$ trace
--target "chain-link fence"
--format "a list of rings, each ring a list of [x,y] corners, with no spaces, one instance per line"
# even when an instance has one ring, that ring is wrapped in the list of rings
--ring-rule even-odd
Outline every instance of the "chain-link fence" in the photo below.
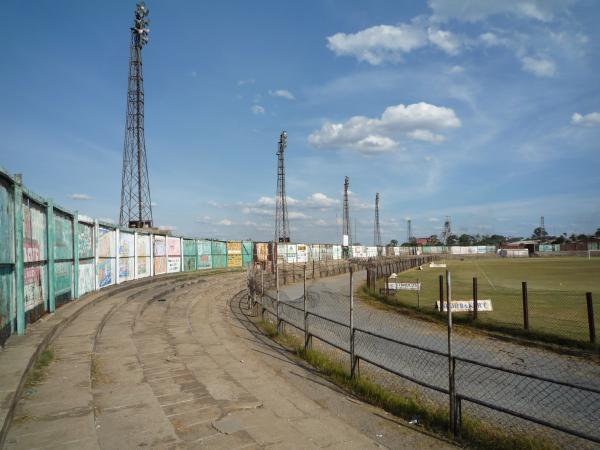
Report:
[[[479,283],[476,277],[467,283],[462,279],[454,293],[454,299],[462,299],[472,305],[468,311],[457,312],[456,321],[517,336],[526,337],[569,345],[579,346],[597,343],[596,331],[600,325],[600,314],[595,314],[592,293],[576,293],[568,291],[531,289],[526,281],[515,287],[497,286],[487,283]],[[430,315],[443,314],[440,310],[440,305],[443,301],[443,286],[429,278],[427,282],[419,278],[419,273],[412,272],[410,279],[404,276],[400,279],[390,278],[390,272],[375,273],[375,269],[369,268],[367,278],[370,292],[379,296],[388,303],[393,303],[415,309]],[[477,304],[480,311],[474,310]]]
[[[553,446],[591,448],[600,443],[600,368],[596,361],[569,357],[469,333],[458,333],[451,325],[452,312],[446,314],[449,323],[429,322],[388,311],[369,308],[364,305],[354,307],[353,288],[370,275],[364,271],[354,271],[351,275],[290,286],[273,295],[272,291],[256,289],[257,281],[265,275],[259,270],[249,275],[249,293],[257,308],[277,322],[280,331],[288,324],[286,331],[298,335],[306,345],[320,350],[355,374],[355,368],[364,376],[391,391],[438,410],[445,410],[450,429],[457,435],[464,433],[476,422],[479,430],[487,429],[513,437],[541,441]]]

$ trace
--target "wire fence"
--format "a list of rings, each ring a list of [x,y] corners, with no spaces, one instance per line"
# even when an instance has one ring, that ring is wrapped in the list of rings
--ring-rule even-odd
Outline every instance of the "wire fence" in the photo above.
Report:
[[[318,349],[349,370],[353,376],[365,377],[393,392],[445,412],[451,432],[458,437],[463,431],[463,425],[474,420],[481,425],[508,435],[543,441],[557,447],[595,448],[600,442],[600,367],[594,362],[549,358],[547,354],[535,349],[524,349],[518,345],[490,339],[456,334],[452,326],[452,310],[446,313],[447,324],[429,323],[384,311],[354,307],[353,285],[370,275],[349,264],[349,276],[324,284],[318,281],[286,289],[287,296],[266,288],[263,270],[249,272],[249,296],[264,318],[270,318],[277,323],[278,330],[297,335],[307,348]],[[415,259],[410,263],[401,263],[409,268],[423,262]],[[381,270],[370,266],[368,271]],[[451,294],[451,279],[447,284]]]
[[[472,282],[466,283],[462,279],[455,292],[454,299],[463,299],[471,305],[468,311],[456,312],[456,319],[460,322],[500,331],[519,336],[529,336],[535,338],[579,346],[584,343],[595,345],[597,341],[596,331],[600,326],[600,314],[594,314],[593,296],[591,292],[579,294],[567,291],[531,289],[526,281],[513,288],[491,286],[487,283],[478,283],[477,277],[473,277]],[[416,309],[426,313],[444,315],[441,306],[444,298],[443,283],[432,282],[426,283],[415,275],[414,279],[407,280],[404,276],[396,282],[392,270],[385,268],[379,271],[373,268],[367,268],[367,287],[373,293],[385,297],[386,301]],[[484,302],[489,302],[490,309],[485,310]],[[479,304],[479,312],[475,307]]]

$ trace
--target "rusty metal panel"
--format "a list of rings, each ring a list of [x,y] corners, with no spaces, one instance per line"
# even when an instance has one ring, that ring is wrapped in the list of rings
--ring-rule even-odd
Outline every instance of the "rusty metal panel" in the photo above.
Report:
[[[256,255],[257,261],[262,262],[268,262],[269,260],[269,243],[256,243]]]
[[[78,250],[80,259],[90,258],[94,258],[93,228],[94,227],[86,223],[79,222],[78,227]]]
[[[166,273],[167,269],[166,252],[166,240],[165,236],[158,235],[154,235],[154,274],[156,275]]]
[[[197,244],[198,258],[198,269],[212,269],[212,255],[211,242],[204,240],[198,240],[196,244]]]
[[[85,261],[80,261],[79,266],[79,272],[78,270],[79,277],[78,284],[79,290],[78,294],[81,296],[95,289],[94,270],[94,264],[93,260],[89,260]]]
[[[73,259],[73,229],[72,218],[55,210],[54,218],[55,234],[54,251],[56,260],[64,260]]]

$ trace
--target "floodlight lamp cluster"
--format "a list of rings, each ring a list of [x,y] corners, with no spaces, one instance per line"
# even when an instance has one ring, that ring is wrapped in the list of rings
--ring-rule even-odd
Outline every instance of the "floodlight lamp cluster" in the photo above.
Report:
[[[135,14],[134,26],[131,28],[132,32],[137,33],[140,39],[140,46],[143,46],[148,43],[149,39],[148,35],[150,31],[148,27],[150,21],[147,17],[149,13],[149,9],[146,7],[144,1],[137,3]]]
[[[282,131],[281,135],[280,133],[279,147],[279,151],[282,152],[284,151],[287,146],[287,135],[286,131]]]

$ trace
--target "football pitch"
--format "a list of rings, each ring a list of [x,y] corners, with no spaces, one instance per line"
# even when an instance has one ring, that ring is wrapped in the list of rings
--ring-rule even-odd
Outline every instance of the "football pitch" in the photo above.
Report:
[[[431,268],[427,265],[398,274],[398,281],[403,282],[420,280],[422,289],[419,294],[413,291],[399,291],[395,297],[399,302],[425,310],[435,310],[435,303],[439,298],[439,275],[445,275],[446,269],[451,272],[453,300],[472,300],[473,277],[477,277],[479,300],[488,299],[492,301],[493,312],[478,312],[478,322],[500,325],[504,328],[523,329],[522,281],[526,281],[528,285],[529,330],[579,341],[589,341],[589,332],[586,299],[586,292],[593,292],[596,329],[600,332],[600,258],[570,257],[507,258],[466,258],[462,259],[450,259],[439,261],[446,263],[447,268]],[[472,313],[456,313],[465,316]]]

